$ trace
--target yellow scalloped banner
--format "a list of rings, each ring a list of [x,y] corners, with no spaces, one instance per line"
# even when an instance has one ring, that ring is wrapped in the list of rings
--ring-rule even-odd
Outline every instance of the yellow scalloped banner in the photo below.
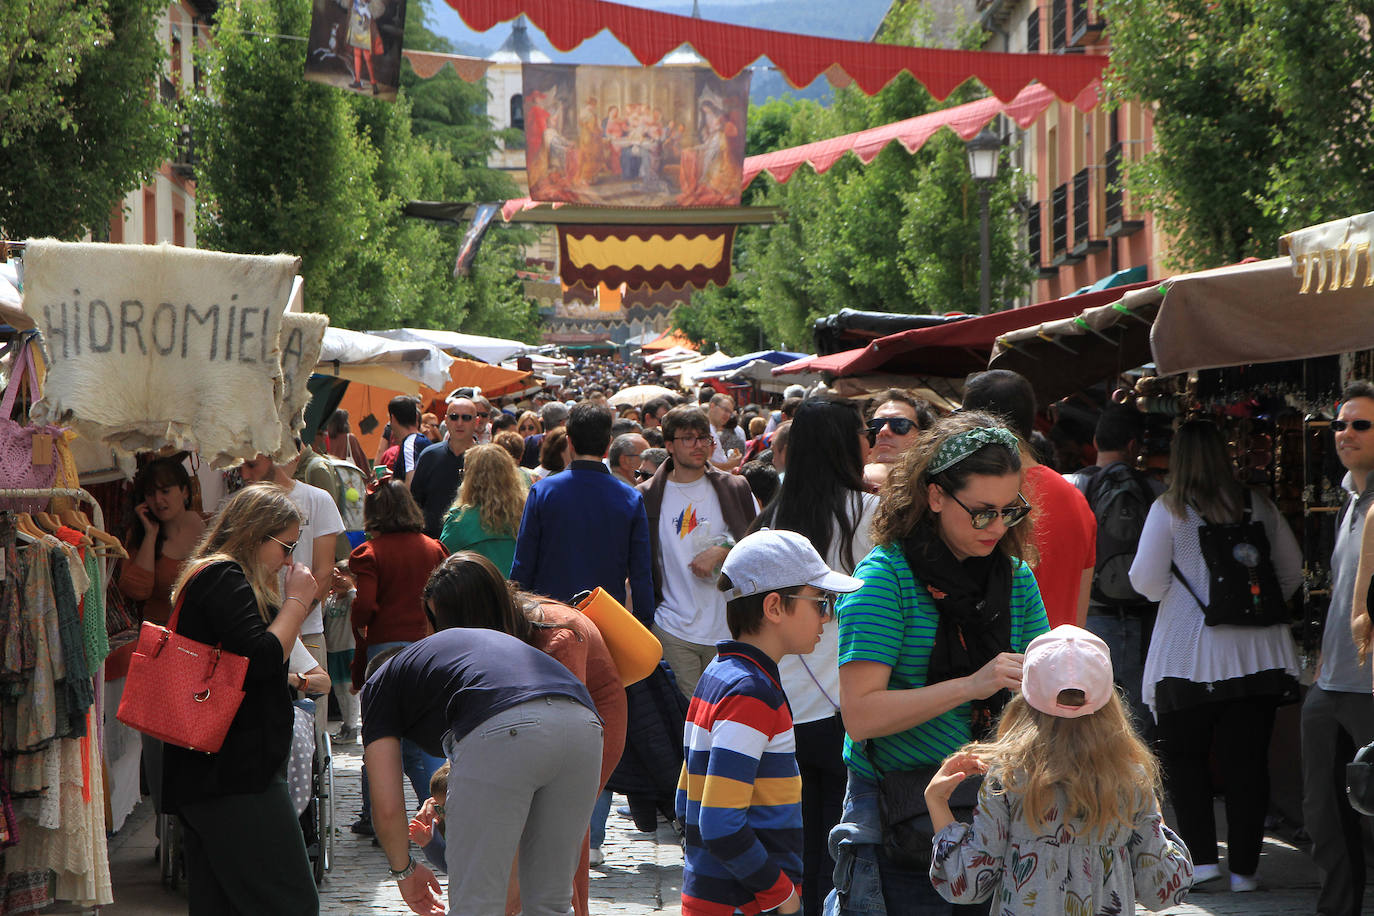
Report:
[[[721,261],[725,250],[725,235],[700,235],[689,237],[679,233],[667,239],[657,233],[645,239],[637,236],[599,240],[589,235],[579,237],[569,233],[565,236],[569,260],[577,267],[591,267],[602,270],[615,267],[627,270],[634,268],[714,267]]]

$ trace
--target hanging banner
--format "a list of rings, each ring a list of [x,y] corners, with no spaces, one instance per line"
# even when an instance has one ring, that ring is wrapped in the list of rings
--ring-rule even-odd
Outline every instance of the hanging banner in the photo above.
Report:
[[[395,101],[400,72],[406,9],[406,0],[314,0],[305,73],[305,79],[391,101]]]
[[[500,209],[500,205],[495,203],[484,203],[478,205],[472,221],[461,242],[453,272],[455,278],[464,277],[469,274],[479,248],[493,218]]]
[[[734,226],[581,226],[558,225],[560,280],[569,287],[579,283],[594,289],[599,284],[615,287],[624,285],[631,289],[665,287],[703,289],[709,284],[723,286],[729,281]]]
[[[626,207],[706,207],[738,205],[741,194],[749,73],[725,81],[707,67],[612,67],[544,64],[524,64],[523,71],[527,169],[532,200]]]

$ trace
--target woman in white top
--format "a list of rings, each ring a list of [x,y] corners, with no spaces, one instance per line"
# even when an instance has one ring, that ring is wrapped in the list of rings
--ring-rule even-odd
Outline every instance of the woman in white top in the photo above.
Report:
[[[1169,488],[1151,507],[1129,575],[1134,588],[1160,606],[1145,665],[1142,697],[1157,721],[1156,739],[1179,830],[1195,862],[1195,885],[1220,876],[1209,762],[1213,744],[1226,776],[1225,803],[1231,890],[1254,891],[1269,790],[1267,756],[1277,705],[1297,693],[1298,657],[1287,623],[1264,626],[1205,625],[1201,602],[1210,602],[1210,574],[1202,555],[1199,533],[1201,525],[1241,521],[1248,505],[1253,518],[1262,524],[1269,543],[1270,560],[1283,596],[1289,598],[1301,582],[1301,553],[1290,528],[1269,499],[1237,482],[1220,430],[1210,421],[1194,420],[1182,424],[1172,444]]]
[[[847,401],[811,397],[798,406],[789,432],[788,469],[778,493],[752,524],[751,531],[767,528],[792,530],[806,536],[832,569],[850,573],[874,545],[870,528],[879,499],[865,491],[862,474],[870,440],[855,406]],[[838,630],[834,617],[825,624],[820,642],[810,655],[785,655],[778,668],[793,716],[797,760],[802,778],[803,876],[800,894],[807,916],[818,914],[831,888],[834,865],[827,848],[828,831],[840,820],[848,773],[843,757],[844,730],[839,711]]]

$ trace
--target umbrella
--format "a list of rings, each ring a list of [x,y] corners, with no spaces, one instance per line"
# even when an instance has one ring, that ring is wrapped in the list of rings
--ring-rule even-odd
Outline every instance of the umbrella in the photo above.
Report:
[[[607,399],[607,403],[613,407],[630,406],[641,407],[649,401],[659,397],[675,395],[673,391],[665,387],[654,385],[640,385],[626,388],[612,395]]]

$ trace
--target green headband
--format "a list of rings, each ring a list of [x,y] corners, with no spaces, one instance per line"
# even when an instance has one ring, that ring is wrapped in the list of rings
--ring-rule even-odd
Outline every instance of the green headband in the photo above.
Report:
[[[1003,427],[980,427],[954,435],[946,440],[939,446],[931,463],[927,470],[928,474],[933,475],[944,472],[984,447],[990,445],[1002,445],[1014,454],[1019,452],[1019,441],[1013,433]]]

